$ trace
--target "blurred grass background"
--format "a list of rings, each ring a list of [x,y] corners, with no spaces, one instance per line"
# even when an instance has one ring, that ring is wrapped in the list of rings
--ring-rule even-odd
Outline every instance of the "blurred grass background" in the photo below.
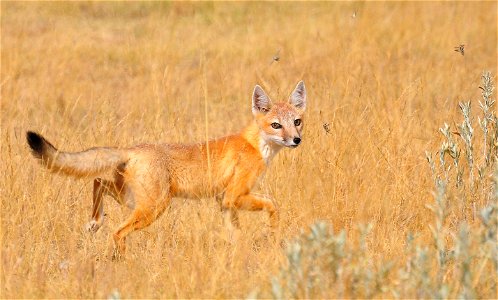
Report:
[[[273,275],[285,258],[279,241],[290,239],[316,220],[328,220],[336,230],[345,229],[350,240],[358,239],[357,225],[373,223],[368,249],[374,257],[394,259],[402,265],[406,234],[413,231],[421,241],[431,239],[427,225],[434,218],[426,206],[432,199],[433,182],[423,152],[439,146],[438,128],[445,122],[458,122],[457,102],[480,98],[479,82],[482,70],[497,71],[497,8],[495,2],[381,2],[289,3],[67,2],[1,2],[1,136],[2,253],[1,298],[52,297],[107,297],[116,288],[123,297],[244,297],[253,288]],[[277,243],[266,239],[266,214],[242,213],[240,236],[234,244],[228,240],[217,204],[212,199],[192,200],[175,199],[170,210],[150,227],[129,237],[127,261],[115,264],[106,254],[111,244],[110,235],[128,212],[109,200],[105,201],[108,217],[104,227],[93,237],[82,230],[90,217],[92,180],[75,180],[46,173],[30,156],[25,140],[25,130],[37,130],[62,150],[79,150],[94,146],[126,146],[143,142],[190,142],[203,140],[207,132],[212,138],[239,131],[251,120],[250,95],[255,84],[262,85],[274,101],[284,101],[301,78],[307,83],[308,101],[303,145],[295,150],[283,150],[273,162],[258,189],[275,197],[282,215]],[[207,95],[208,129],[205,125],[204,96]],[[453,50],[465,43],[465,56]]]

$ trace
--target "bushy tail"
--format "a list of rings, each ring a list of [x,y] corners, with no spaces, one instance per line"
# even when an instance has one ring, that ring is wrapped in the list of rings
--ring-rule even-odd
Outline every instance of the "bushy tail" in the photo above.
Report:
[[[70,176],[83,177],[89,177],[98,175],[108,170],[115,168],[120,164],[127,160],[125,151],[115,148],[106,148],[108,147],[93,148],[80,152],[59,152],[53,145],[40,135],[34,132],[28,131],[26,137],[33,154],[36,158],[41,160],[42,164],[50,170],[54,172],[60,172]]]

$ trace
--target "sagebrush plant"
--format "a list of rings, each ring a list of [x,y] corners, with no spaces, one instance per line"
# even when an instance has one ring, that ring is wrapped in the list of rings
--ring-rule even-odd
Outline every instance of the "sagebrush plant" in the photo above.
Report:
[[[497,241],[498,211],[497,118],[495,112],[493,94],[493,80],[489,71],[482,74],[482,101],[478,101],[483,115],[477,118],[484,138],[478,142],[472,126],[471,101],[458,104],[464,119],[456,132],[452,132],[448,124],[439,130],[445,138],[438,153],[439,164],[435,162],[430,152],[425,152],[435,185],[434,203],[426,206],[434,213],[434,224],[429,225],[433,240],[428,244],[416,243],[413,234],[407,236],[405,257],[398,260],[378,260],[367,248],[366,238],[373,225],[359,226],[359,243],[347,242],[344,230],[335,235],[330,225],[324,222],[318,222],[310,226],[309,234],[304,232],[288,244],[286,254],[287,261],[281,268],[279,273],[271,279],[269,295],[276,299],[337,297],[358,298],[388,297],[405,298],[459,298],[466,299],[495,297],[497,290],[496,284],[498,245]],[[477,202],[485,207],[480,210],[480,223],[476,226],[469,226],[465,213],[455,216],[454,207],[462,207],[475,213]],[[451,225],[448,219],[450,214],[454,214]],[[462,148],[466,161],[461,161]],[[476,165],[478,176],[474,176]],[[256,291],[250,297],[259,295]],[[465,179],[462,174],[469,174]],[[460,141],[454,135],[460,136]]]

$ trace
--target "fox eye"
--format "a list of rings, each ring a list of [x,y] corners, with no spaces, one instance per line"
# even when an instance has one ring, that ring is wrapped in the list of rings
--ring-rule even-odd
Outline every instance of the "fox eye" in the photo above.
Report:
[[[294,121],[294,125],[297,126],[301,125],[302,121],[301,123],[301,119],[297,119]]]
[[[277,129],[283,128],[282,127],[282,125],[278,123],[275,122],[271,124],[272,128]]]

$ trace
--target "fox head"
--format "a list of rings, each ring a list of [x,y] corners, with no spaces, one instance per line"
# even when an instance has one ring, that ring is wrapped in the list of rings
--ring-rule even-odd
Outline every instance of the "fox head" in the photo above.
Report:
[[[267,143],[277,146],[282,146],[296,148],[301,142],[302,138],[303,120],[303,116],[306,106],[306,89],[303,81],[300,81],[291,94],[288,101],[273,104],[269,97],[259,85],[255,86],[252,98],[252,111],[260,130],[262,139]]]

